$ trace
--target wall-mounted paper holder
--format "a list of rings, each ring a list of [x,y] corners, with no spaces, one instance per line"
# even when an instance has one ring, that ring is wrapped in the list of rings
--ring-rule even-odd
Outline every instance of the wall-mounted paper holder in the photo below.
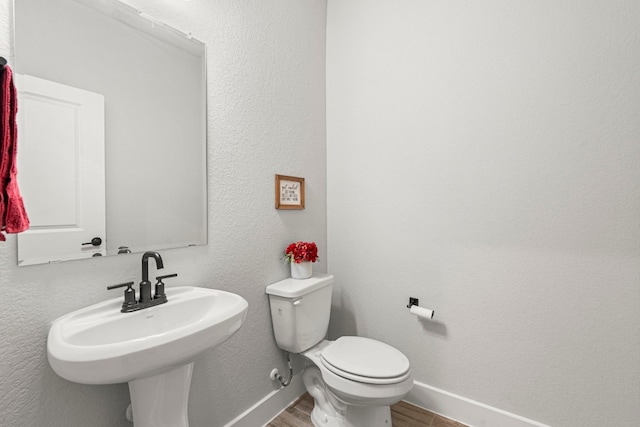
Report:
[[[409,299],[409,303],[406,307],[410,309],[410,313],[417,316],[419,318],[429,320],[433,319],[434,311],[430,309],[419,307],[419,299],[411,297]]]

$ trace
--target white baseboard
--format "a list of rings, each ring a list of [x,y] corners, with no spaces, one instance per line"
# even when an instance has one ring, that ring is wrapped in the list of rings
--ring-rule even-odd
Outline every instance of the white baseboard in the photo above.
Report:
[[[448,392],[416,381],[413,388],[404,400],[433,412],[473,427],[549,427],[549,426],[463,397]]]
[[[551,427],[543,424],[481,403],[416,381],[413,388],[403,400],[428,410],[472,427]],[[290,385],[270,393],[243,413],[225,425],[225,427],[249,427],[264,426],[303,394],[305,390],[301,374],[294,376]]]
[[[279,414],[283,410],[286,408],[305,392],[305,389],[301,374],[298,374],[293,377],[289,386],[276,390],[270,393],[243,413],[225,425],[225,427],[249,427],[264,426]]]

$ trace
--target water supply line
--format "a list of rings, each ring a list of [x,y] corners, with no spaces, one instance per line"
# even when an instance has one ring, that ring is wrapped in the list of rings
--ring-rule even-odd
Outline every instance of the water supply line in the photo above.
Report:
[[[270,378],[273,380],[278,380],[281,384],[284,387],[288,386],[291,382],[293,375],[293,370],[291,361],[291,357],[290,353],[287,352],[287,360],[289,371],[289,377],[286,381],[279,372],[278,369],[273,369],[270,374]]]

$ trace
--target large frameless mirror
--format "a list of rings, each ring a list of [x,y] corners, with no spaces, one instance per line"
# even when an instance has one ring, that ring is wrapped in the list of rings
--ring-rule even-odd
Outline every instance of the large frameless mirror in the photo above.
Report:
[[[14,0],[15,56],[14,72],[19,95],[19,183],[31,223],[30,230],[18,235],[18,265],[27,265],[133,252],[206,244],[207,235],[206,170],[206,70],[205,45],[186,34],[165,25],[116,0]]]

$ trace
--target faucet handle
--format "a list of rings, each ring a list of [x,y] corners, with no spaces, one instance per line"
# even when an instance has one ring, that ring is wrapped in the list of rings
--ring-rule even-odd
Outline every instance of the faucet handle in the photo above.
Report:
[[[135,291],[132,287],[135,283],[132,281],[115,285],[108,286],[107,289],[110,290],[123,287],[127,288],[124,292],[124,301],[122,305],[122,312],[126,312],[126,309],[136,304]]]
[[[164,301],[166,303],[167,299],[164,288],[165,284],[161,281],[164,279],[170,278],[177,277],[176,273],[173,274],[171,274],[159,276],[156,277],[157,282],[155,285],[155,289],[154,300],[156,299],[160,299]]]
[[[120,284],[107,286],[107,290],[110,290],[118,288],[125,287],[131,288],[134,284],[134,282],[132,281],[130,282],[122,283]]]

